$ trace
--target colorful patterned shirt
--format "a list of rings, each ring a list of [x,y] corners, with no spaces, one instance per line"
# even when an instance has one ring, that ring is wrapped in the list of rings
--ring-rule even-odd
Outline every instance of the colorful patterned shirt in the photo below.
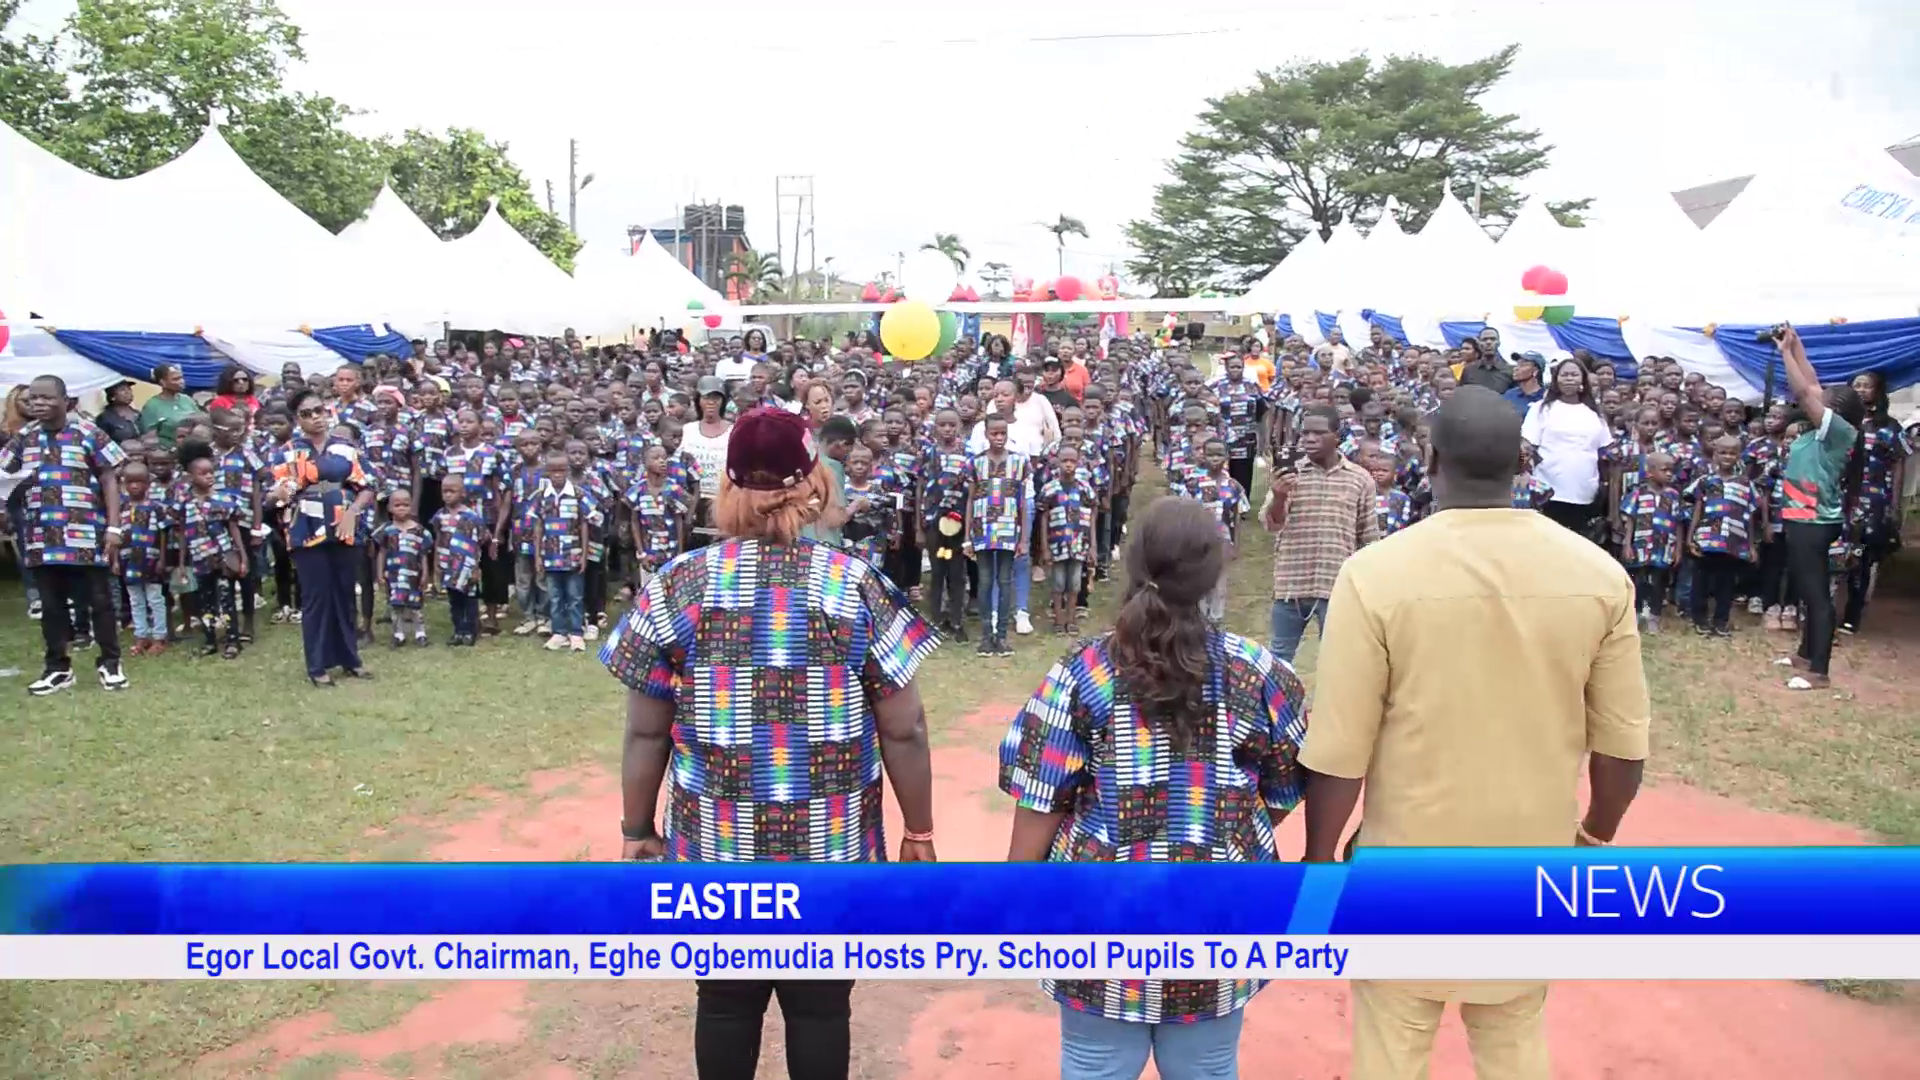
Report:
[[[1379,535],[1383,538],[1398,532],[1412,524],[1415,519],[1415,512],[1410,495],[1396,488],[1390,488],[1386,493],[1376,492],[1375,499],[1376,513],[1379,523]]]
[[[383,550],[383,577],[388,593],[389,606],[399,609],[417,609],[423,605],[427,553],[435,548],[434,532],[413,521],[408,528],[391,521],[376,532],[373,539]]]
[[[1258,443],[1257,421],[1262,410],[1263,396],[1258,383],[1248,378],[1233,381],[1222,375],[1208,384],[1217,398],[1219,411],[1224,419],[1229,456],[1236,460],[1252,458],[1256,452]]]
[[[587,560],[583,524],[588,525],[601,520],[599,504],[584,486],[570,480],[560,488],[553,487],[551,480],[544,480],[528,504],[525,553],[535,555],[545,571],[583,571]]]
[[[361,464],[358,449],[343,440],[331,440],[319,449],[302,435],[297,435],[277,449],[269,464],[276,482],[283,477],[294,480],[297,490],[284,512],[289,547],[309,547],[331,542],[354,543],[361,539],[359,519],[351,508],[359,492],[368,488],[371,482]]]
[[[639,544],[636,555],[641,565],[650,571],[656,571],[679,554],[683,527],[692,511],[689,493],[668,478],[659,492],[651,491],[644,476],[625,492],[625,501],[632,507],[633,523],[639,534]]]
[[[849,480],[843,491],[845,502],[850,507],[855,499],[866,499],[867,505],[848,520],[842,528],[841,533],[847,549],[877,567],[881,566],[893,535],[897,513],[891,491],[883,480],[871,477],[863,487],[857,487]]]
[[[1912,453],[1912,447],[1898,422],[1890,419],[1876,421],[1870,417],[1864,429],[1862,445],[1865,453],[1858,496],[1854,506],[1854,518],[1867,524],[1870,529],[1878,530],[1888,528],[1890,515],[1896,519],[1893,525],[1897,531],[1897,515],[1891,515],[1899,493],[1893,489],[1893,475],[1898,465]]]
[[[1061,474],[1057,474],[1040,489],[1037,506],[1045,525],[1045,535],[1049,558],[1057,562],[1074,561],[1086,562],[1092,559],[1098,497],[1089,483],[1077,477],[1071,480]]]
[[[414,454],[415,473],[423,480],[438,480],[447,472],[447,451],[454,441],[453,416],[444,410],[434,412],[421,412],[415,416],[410,438]]]
[[[1230,476],[1216,477],[1206,472],[1189,472],[1184,489],[1181,493],[1207,507],[1214,516],[1222,539],[1230,544],[1235,543],[1241,515],[1248,511],[1249,503],[1246,493],[1238,481]]]
[[[1629,567],[1671,568],[1679,563],[1681,527],[1685,510],[1680,493],[1672,486],[1656,489],[1642,482],[1623,497],[1620,513],[1627,530],[1624,560]]]
[[[1511,504],[1512,509],[1535,510],[1544,510],[1548,503],[1552,501],[1553,489],[1548,483],[1529,473],[1515,474],[1512,486]]]
[[[930,445],[922,454],[917,473],[921,484],[920,508],[922,525],[930,540],[934,535],[936,522],[947,513],[963,513],[972,481],[972,460],[962,447],[949,450]]]
[[[969,490],[968,538],[976,551],[1014,550],[1021,539],[1023,523],[1020,505],[1030,478],[1029,460],[1020,453],[1009,450],[997,461],[988,453],[974,455],[969,466]]]
[[[382,500],[401,489],[412,490],[412,444],[410,430],[406,425],[397,421],[392,426],[377,420],[363,428],[361,435],[361,448],[364,461],[379,476],[377,494]]]
[[[137,500],[123,499],[122,512],[124,533],[120,555],[121,577],[130,586],[150,583],[159,584],[165,581],[164,557],[172,511],[164,499],[149,495]]]
[[[179,542],[184,548],[186,561],[196,575],[204,576],[221,574],[223,555],[236,550],[231,525],[243,519],[245,511],[232,496],[216,488],[208,493],[191,492],[176,508],[174,520]]]
[[[477,511],[469,505],[458,509],[444,508],[435,515],[430,529],[441,586],[450,591],[471,592],[478,588],[481,557],[486,527]]]
[[[1700,509],[1699,525],[1693,532],[1693,542],[1703,554],[1721,553],[1745,560],[1753,550],[1752,525],[1760,503],[1754,485],[1742,477],[1727,478],[1714,474],[1697,479],[1686,491],[1687,500]]]
[[[1065,814],[1049,855],[1051,861],[1099,862],[1278,861],[1269,811],[1292,809],[1302,797],[1296,758],[1307,728],[1304,690],[1290,668],[1254,641],[1210,628],[1204,712],[1185,750],[1175,750],[1168,726],[1150,721],[1133,701],[1108,649],[1109,635],[1083,642],[1054,665],[1011,726],[1000,747],[999,786],[1022,807],[1043,814]],[[1264,985],[1261,981],[1047,980],[1042,988],[1067,1007],[1117,1020],[1152,1023],[1182,1023],[1228,1015],[1240,1008]]]
[[[108,524],[100,476],[124,463],[126,453],[92,422],[71,414],[60,431],[48,431],[38,420],[30,422],[0,450],[0,471],[28,473],[19,483],[24,490],[24,554],[26,566],[105,566],[105,531]]]
[[[674,559],[646,585],[602,649],[602,660],[617,679],[636,692],[676,705],[664,831],[667,858],[682,861],[884,861],[880,741],[871,704],[906,687],[937,642],[931,629],[870,563],[807,538],[783,545],[728,538]]]
[[[485,442],[470,448],[456,442],[445,451],[445,475],[458,475],[461,479],[467,505],[474,507],[490,530],[497,521],[500,508],[500,490],[501,460],[495,447]]]
[[[233,449],[218,453],[215,463],[215,484],[217,489],[227,494],[240,508],[240,524],[243,530],[249,530],[254,526],[253,513],[253,494],[267,472],[265,461],[252,447],[243,441]],[[265,476],[265,483],[271,483],[270,476]]]

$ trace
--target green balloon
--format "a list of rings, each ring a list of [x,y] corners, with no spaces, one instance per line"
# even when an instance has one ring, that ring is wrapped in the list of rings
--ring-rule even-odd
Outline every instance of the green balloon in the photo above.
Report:
[[[688,301],[686,306],[688,310],[698,311],[704,309],[704,302],[698,299],[693,299]]]
[[[1544,322],[1550,325],[1563,325],[1571,321],[1575,316],[1575,308],[1571,305],[1558,305],[1556,306],[1548,306],[1543,309],[1541,317]]]
[[[959,320],[957,315],[950,311],[937,311],[940,329],[939,339],[931,355],[938,356],[945,353],[953,347],[959,337]]]

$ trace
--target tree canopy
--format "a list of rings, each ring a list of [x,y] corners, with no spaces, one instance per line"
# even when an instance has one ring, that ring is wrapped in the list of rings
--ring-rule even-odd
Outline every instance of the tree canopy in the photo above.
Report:
[[[503,144],[490,142],[478,132],[456,128],[441,136],[411,130],[399,138],[364,138],[347,128],[355,110],[331,97],[293,91],[283,83],[288,66],[304,60],[300,32],[272,0],[83,0],[52,39],[23,34],[0,38],[0,118],[61,157],[96,174],[117,178],[136,176],[174,159],[194,144],[216,113],[223,117],[223,135],[247,164],[284,197],[333,232],[363,216],[389,175],[397,194],[443,237],[457,236],[478,225],[490,199],[498,199],[503,217],[566,270],[580,244],[561,220],[541,207]],[[0,0],[0,32],[18,13],[21,0]]]
[[[1326,238],[1342,220],[1370,226],[1391,195],[1404,206],[1403,227],[1420,228],[1447,188],[1468,202],[1478,182],[1483,221],[1507,223],[1522,202],[1513,184],[1547,166],[1551,145],[1541,144],[1539,132],[1521,128],[1515,115],[1489,113],[1480,100],[1508,73],[1519,48],[1513,44],[1488,56],[1454,66],[1421,56],[1356,57],[1342,61],[1300,63],[1259,74],[1252,86],[1209,101],[1169,167],[1170,180],[1157,187],[1151,215],[1126,227],[1136,254],[1127,268],[1162,291],[1184,293],[1208,285],[1245,285],[1270,269],[1311,230]],[[1590,199],[1548,204],[1564,224],[1577,225]]]

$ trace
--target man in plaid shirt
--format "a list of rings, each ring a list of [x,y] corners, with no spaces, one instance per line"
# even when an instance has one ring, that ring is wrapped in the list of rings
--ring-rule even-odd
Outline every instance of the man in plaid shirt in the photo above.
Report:
[[[1275,534],[1271,652],[1290,665],[1309,622],[1318,618],[1324,631],[1325,607],[1340,568],[1349,555],[1379,537],[1373,481],[1367,471],[1339,454],[1340,424],[1337,412],[1328,406],[1307,408],[1300,421],[1298,437],[1301,456],[1296,467],[1275,474],[1262,516],[1267,528]]]

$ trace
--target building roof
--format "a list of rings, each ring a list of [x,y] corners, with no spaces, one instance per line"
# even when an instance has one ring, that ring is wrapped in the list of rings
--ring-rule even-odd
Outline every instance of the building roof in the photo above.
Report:
[[[1703,228],[1722,212],[1745,188],[1753,178],[1751,174],[1682,190],[1671,194],[1696,225]],[[1889,154],[1904,167],[1916,175],[1920,175],[1920,135],[1888,148]]]

